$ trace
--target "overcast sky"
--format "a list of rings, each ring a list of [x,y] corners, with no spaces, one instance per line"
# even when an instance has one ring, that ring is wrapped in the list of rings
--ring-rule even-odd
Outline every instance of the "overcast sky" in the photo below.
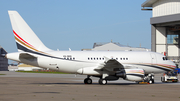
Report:
[[[19,13],[41,40],[48,48],[56,50],[68,50],[69,47],[72,50],[80,50],[84,48],[92,48],[95,41],[96,42],[111,42],[111,40],[114,42],[119,42],[120,44],[132,46],[133,47],[137,47],[141,46],[147,48],[151,48],[151,30],[150,19],[152,16],[152,11],[141,11],[141,4],[147,0],[1,0],[0,3],[0,45],[8,52],[16,52],[17,50],[8,13],[8,10],[15,10],[19,12]]]

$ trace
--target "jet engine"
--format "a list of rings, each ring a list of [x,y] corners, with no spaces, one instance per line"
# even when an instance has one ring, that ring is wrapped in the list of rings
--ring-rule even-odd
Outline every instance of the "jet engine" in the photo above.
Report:
[[[125,69],[123,70],[118,73],[116,73],[116,76],[120,77],[126,80],[133,81],[142,81],[144,78],[145,73],[143,69]]]

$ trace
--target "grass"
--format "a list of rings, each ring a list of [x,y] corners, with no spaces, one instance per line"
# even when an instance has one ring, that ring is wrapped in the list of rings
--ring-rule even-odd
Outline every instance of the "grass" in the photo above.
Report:
[[[155,97],[155,95],[152,95],[152,97]]]
[[[66,73],[54,71],[16,71],[16,72],[29,73],[42,73],[55,74],[68,74],[70,73]]]
[[[5,74],[0,74],[1,75],[7,75]]]

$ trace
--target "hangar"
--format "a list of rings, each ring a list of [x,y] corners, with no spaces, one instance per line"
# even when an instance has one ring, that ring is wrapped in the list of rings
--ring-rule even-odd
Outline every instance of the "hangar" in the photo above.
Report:
[[[4,54],[8,54],[7,53],[0,45],[0,71],[8,71],[8,59],[4,58]]]
[[[108,43],[102,42],[96,43],[98,42],[94,43],[94,44],[92,49],[80,49],[83,51],[152,51],[149,49],[141,47],[141,44],[140,47],[131,47],[127,45],[128,46],[124,45],[123,45],[118,42],[114,42],[110,41],[112,42],[106,42]]]
[[[112,42],[112,41],[108,43],[94,43],[93,47],[94,48],[90,50],[97,51],[151,51],[151,50],[146,48],[140,47],[134,47],[126,46],[116,42]]]
[[[151,50],[157,52],[161,53],[165,55],[166,55],[169,60],[173,60],[176,64],[180,66],[180,42],[179,38],[180,32],[180,0],[147,0],[141,5],[143,11],[144,10],[151,10],[152,12],[152,18],[150,18],[151,30]]]

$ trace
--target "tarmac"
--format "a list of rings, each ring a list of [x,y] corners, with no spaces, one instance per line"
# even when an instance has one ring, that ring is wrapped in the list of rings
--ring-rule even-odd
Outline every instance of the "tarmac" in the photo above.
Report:
[[[31,73],[22,73],[16,72],[0,71],[0,101],[55,101],[121,101],[175,101],[180,101],[180,82],[176,83],[162,83],[160,80],[161,74],[159,74],[155,75],[155,84],[138,84],[134,82],[126,81],[122,79],[120,79],[117,81],[109,81],[107,85],[99,85],[98,82],[98,78],[96,78],[92,77],[93,81],[93,84],[89,85],[82,82],[85,80],[83,79],[87,77],[83,75],[65,74],[53,74]],[[180,76],[178,76],[179,78],[180,80]],[[4,74],[6,75],[1,75]]]

